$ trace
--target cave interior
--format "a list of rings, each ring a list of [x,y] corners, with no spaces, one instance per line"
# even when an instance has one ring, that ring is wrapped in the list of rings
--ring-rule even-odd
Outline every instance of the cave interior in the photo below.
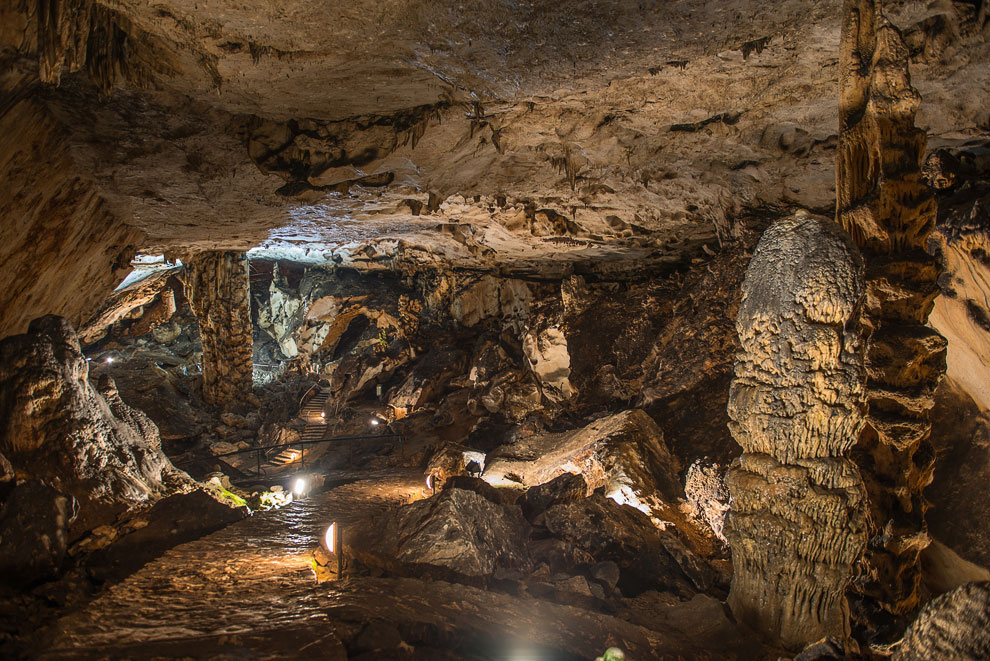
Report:
[[[0,18],[0,657],[15,659],[443,659],[477,661],[708,659],[990,659],[990,12],[986,0],[725,0],[474,0],[270,0],[5,0]]]

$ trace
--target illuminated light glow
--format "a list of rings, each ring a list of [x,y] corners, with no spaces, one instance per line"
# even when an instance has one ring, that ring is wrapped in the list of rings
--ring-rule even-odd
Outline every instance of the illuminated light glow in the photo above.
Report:
[[[336,524],[332,522],[327,529],[324,535],[324,544],[329,553],[334,553],[335,551],[334,545],[335,529]]]
[[[306,488],[306,481],[302,478],[297,478],[294,484],[293,491],[297,496],[301,496],[305,492]]]
[[[113,358],[110,356],[109,355],[106,359],[106,363],[108,364],[112,364],[113,362]]]
[[[431,489],[432,491],[432,481],[433,477],[432,474],[428,474],[426,478],[426,485],[427,489]]]
[[[325,412],[321,412],[320,415],[321,418],[325,419],[326,415]]]
[[[378,425],[379,423],[380,422],[376,419],[372,419],[371,422],[372,425]]]

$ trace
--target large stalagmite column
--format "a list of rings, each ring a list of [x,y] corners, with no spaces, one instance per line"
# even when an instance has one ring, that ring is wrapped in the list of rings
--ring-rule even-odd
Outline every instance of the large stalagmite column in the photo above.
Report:
[[[828,634],[848,638],[848,607],[843,593],[866,543],[866,494],[856,465],[845,456],[856,442],[863,424],[865,379],[859,317],[864,291],[862,262],[850,238],[832,220],[801,214],[770,226],[757,246],[742,287],[742,301],[736,323],[741,345],[729,398],[730,431],[745,453],[731,466],[727,479],[731,500],[726,530],[735,569],[728,603],[739,620],[790,648],[799,648]]]
[[[936,281],[941,269],[924,248],[936,221],[936,205],[919,172],[927,136],[913,124],[921,97],[911,85],[908,67],[909,53],[899,32],[883,17],[877,0],[845,0],[841,53],[840,90],[840,132],[837,159],[837,219],[858,244],[866,263],[867,298],[864,323],[870,336],[867,356],[869,413],[867,426],[854,456],[862,469],[869,493],[874,527],[867,556],[872,578],[863,585],[864,591],[893,613],[906,613],[917,606],[920,580],[919,554],[929,543],[924,517],[923,488],[931,482],[934,455],[928,443],[935,390],[945,370],[945,339],[925,325],[939,290]]]
[[[253,381],[252,346],[253,335],[250,310],[249,277],[246,253],[209,251],[197,253],[187,260],[183,281],[186,293],[198,321],[203,352],[202,363],[204,400],[225,410],[244,402],[251,393]]]

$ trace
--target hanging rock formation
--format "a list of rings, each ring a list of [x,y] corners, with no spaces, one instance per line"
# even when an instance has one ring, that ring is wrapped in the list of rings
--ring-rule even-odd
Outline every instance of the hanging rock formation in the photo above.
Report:
[[[208,251],[194,254],[187,262],[184,278],[185,290],[198,321],[202,345],[203,397],[209,404],[228,410],[252,394],[252,324],[250,310],[248,267],[246,253],[234,252]]]
[[[846,0],[840,64],[840,133],[837,157],[837,219],[859,245],[867,265],[864,325],[870,337],[867,355],[869,418],[855,455],[869,490],[874,527],[868,557],[872,575],[861,589],[893,614],[904,614],[917,607],[920,581],[919,553],[929,544],[922,491],[931,481],[935,456],[928,442],[935,390],[945,370],[946,343],[942,335],[925,325],[937,295],[940,267],[924,250],[936,219],[936,206],[931,193],[922,180],[921,163],[926,141],[925,132],[915,127],[914,119],[921,97],[911,85],[908,69],[909,51],[899,31],[889,23],[874,0]]]
[[[748,268],[736,326],[743,350],[738,355],[728,405],[730,431],[745,453],[732,464],[726,481],[732,498],[725,532],[732,550],[734,573],[729,603],[738,620],[796,649],[829,635],[848,637],[848,610],[843,593],[866,542],[866,494],[856,465],[844,456],[856,442],[863,424],[864,372],[858,318],[864,290],[862,262],[850,238],[829,220],[801,214],[774,224],[765,233]]]

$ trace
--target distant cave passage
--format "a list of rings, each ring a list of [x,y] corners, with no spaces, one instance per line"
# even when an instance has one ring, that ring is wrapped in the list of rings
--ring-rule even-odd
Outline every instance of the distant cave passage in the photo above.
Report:
[[[332,353],[332,360],[336,361],[354,350],[362,337],[370,327],[370,320],[364,315],[358,315],[351,320],[346,329],[341,335]]]

